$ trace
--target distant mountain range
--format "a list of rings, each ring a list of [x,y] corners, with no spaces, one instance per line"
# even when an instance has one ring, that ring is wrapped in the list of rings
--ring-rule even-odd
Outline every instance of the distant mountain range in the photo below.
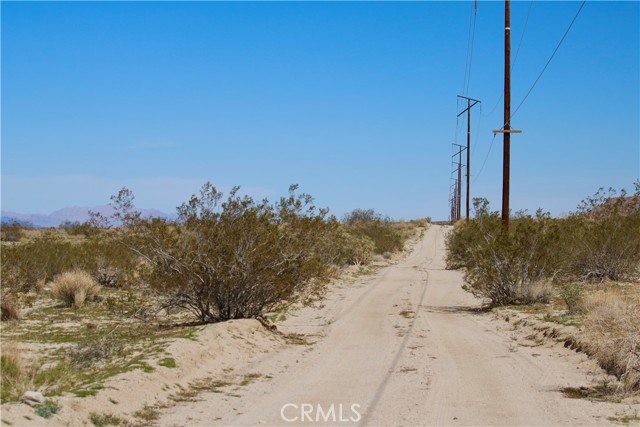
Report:
[[[47,215],[45,214],[28,214],[1,210],[1,223],[18,222],[28,224],[34,227],[56,227],[67,221],[72,222],[78,222],[82,223],[86,221],[90,218],[89,211],[98,212],[106,216],[110,216],[114,211],[112,207],[108,205],[102,205],[91,207],[79,207],[77,206],[64,208]],[[144,217],[152,217],[171,218],[176,215],[170,215],[155,209],[139,209]]]

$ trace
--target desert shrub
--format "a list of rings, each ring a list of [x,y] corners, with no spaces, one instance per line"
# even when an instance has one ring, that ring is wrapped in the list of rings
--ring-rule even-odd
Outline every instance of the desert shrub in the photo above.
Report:
[[[333,266],[335,270],[340,267],[348,265],[364,265],[369,263],[372,259],[375,246],[372,240],[365,236],[356,236],[350,233],[344,225],[338,223],[332,218],[328,221],[333,225],[325,230],[323,239],[319,243],[317,251],[321,261],[324,264]]]
[[[607,372],[616,376],[620,381],[618,390],[623,393],[640,391],[640,293],[636,290],[624,293],[617,289],[605,289],[593,293],[585,298],[585,315],[584,329],[589,353],[593,355]]]
[[[0,357],[0,371],[1,377],[0,390],[0,399],[3,403],[8,401],[17,400],[21,397],[24,392],[28,390],[30,385],[28,381],[25,377],[23,364],[19,353],[15,347],[13,348],[3,348]]]
[[[25,243],[3,247],[0,253],[3,283],[3,287],[7,287],[13,290],[26,291],[35,288],[38,282],[46,281],[65,270],[71,269],[73,245],[69,242],[61,239],[53,233],[48,232]]]
[[[416,227],[420,227],[427,228],[432,221],[431,217],[426,217],[424,218],[414,219],[409,222]]]
[[[532,282],[522,288],[520,298],[521,302],[524,304],[547,303],[553,299],[556,295],[556,291],[552,283],[545,279],[543,280]]]
[[[23,226],[19,221],[13,221],[8,223],[2,223],[0,226],[0,240],[8,242],[19,242],[24,235]]]
[[[4,339],[0,359],[0,372],[1,376],[0,387],[0,401],[3,403],[13,401],[18,401],[24,394],[27,390],[40,390],[44,389],[48,390],[48,394],[55,394],[59,389],[59,385],[70,378],[70,366],[66,360],[66,358],[55,364],[47,363],[43,365],[40,361],[28,359],[22,356],[21,352],[15,342],[8,343]]]
[[[373,209],[365,209],[357,208],[344,215],[342,222],[346,224],[351,226],[363,223],[374,222],[383,220],[382,215],[378,213]]]
[[[129,248],[125,247],[116,241],[101,234],[86,240],[78,247],[79,253],[77,260],[74,264],[74,268],[80,268],[91,274],[98,282],[102,286],[113,288],[119,288],[128,286],[133,283],[136,277],[139,264],[139,260]]]
[[[36,414],[41,417],[45,418],[49,418],[60,410],[60,408],[58,404],[52,401],[47,399],[44,403],[38,406],[35,410]]]
[[[127,426],[131,424],[126,420],[110,413],[106,413],[100,414],[94,412],[90,412],[89,417],[91,422],[95,427],[118,426]]]
[[[93,365],[105,362],[113,357],[121,354],[124,350],[124,344],[116,339],[115,337],[109,334],[102,334],[79,344],[69,352],[70,363],[76,368],[85,369]]]
[[[59,228],[63,230],[68,234],[72,236],[89,236],[93,235],[96,231],[89,222],[69,221],[67,220],[60,224]]]
[[[561,297],[567,306],[569,313],[573,314],[582,312],[583,308],[584,286],[580,283],[573,282],[571,283],[564,284],[560,292]]]
[[[500,231],[499,227],[501,226],[498,220],[498,212],[489,212],[489,201],[483,198],[475,198],[473,201],[476,219],[471,221],[458,221],[453,228],[445,237],[447,252],[445,260],[447,269],[459,269],[466,266],[467,261],[471,259],[471,250],[479,244],[485,239],[484,235],[497,235]]]
[[[372,209],[356,209],[344,216],[343,221],[349,233],[356,237],[368,237],[374,244],[374,252],[377,254],[392,253],[402,250],[407,237],[405,232],[398,226],[394,225],[388,217],[384,217]]]
[[[346,264],[355,265],[365,265],[371,262],[375,249],[375,242],[366,235],[359,236],[350,234],[349,232],[343,231],[341,240],[336,239],[340,245],[339,247],[341,251],[340,256],[341,260]]]
[[[134,279],[138,265],[138,261],[133,253],[116,242],[101,235],[75,242],[68,241],[58,234],[51,232],[47,232],[27,242],[2,247],[0,253],[1,261],[0,266],[2,275],[3,289],[9,289],[13,292],[24,292],[30,290],[38,289],[38,284],[49,281],[55,276],[65,271],[80,269],[88,272],[102,285],[112,287],[119,287],[128,285]]]
[[[20,314],[20,307],[18,302],[14,296],[10,294],[3,291],[2,298],[0,302],[0,316],[2,321],[20,320]]]
[[[577,212],[562,221],[563,239],[565,241],[566,255],[568,262],[565,274],[566,280],[603,281],[607,279],[615,281],[637,279],[640,274],[640,206],[640,194],[628,198],[624,190],[618,195],[612,188],[606,194],[602,189],[594,195],[584,200],[579,207]]]
[[[146,267],[141,273],[165,309],[187,309],[203,322],[212,322],[236,318],[249,318],[282,308],[321,288],[329,272],[325,240],[333,237],[339,224],[327,216],[327,211],[315,208],[311,197],[305,194],[296,194],[297,186],[291,186],[289,195],[272,204],[267,200],[257,202],[250,197],[238,195],[238,188],[234,188],[226,199],[208,182],[202,188],[199,196],[194,196],[178,208],[179,218],[176,223],[163,219],[143,219],[133,206],[133,194],[125,188],[112,198],[116,211],[112,219],[124,225],[116,230],[119,239],[146,261]]]
[[[558,244],[558,232],[548,215],[538,212],[535,217],[523,215],[512,221],[511,231],[507,233],[504,229],[499,216],[489,211],[487,202],[478,198],[474,204],[476,208],[476,217],[473,221],[457,223],[447,240],[447,245],[455,245],[456,257],[450,263],[462,263],[466,267],[465,278],[469,290],[476,296],[489,299],[492,305],[526,304],[545,301],[551,295],[551,288],[544,284],[556,274],[558,268],[557,260],[553,251]]]
[[[67,306],[78,308],[84,305],[85,301],[93,299],[98,294],[100,287],[95,279],[88,273],[78,270],[62,273],[54,278],[51,289],[52,296],[61,301]]]

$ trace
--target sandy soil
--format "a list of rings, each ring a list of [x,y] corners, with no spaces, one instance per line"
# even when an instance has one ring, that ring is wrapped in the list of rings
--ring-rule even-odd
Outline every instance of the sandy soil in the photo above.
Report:
[[[112,379],[96,397],[59,399],[63,410],[47,421],[41,419],[25,420],[24,414],[37,419],[26,405],[2,405],[2,419],[20,425],[90,425],[88,412],[111,413],[137,420],[131,414],[147,405],[159,411],[155,426],[354,425],[434,425],[583,426],[616,424],[607,418],[640,414],[640,405],[564,398],[561,388],[591,386],[605,377],[592,360],[561,345],[521,346],[504,325],[505,321],[493,315],[475,311],[480,302],[462,290],[462,273],[444,270],[444,235],[447,227],[432,226],[421,240],[413,241],[407,255],[371,275],[349,276],[335,284],[318,307],[306,307],[287,314],[287,319],[277,325],[283,334],[302,334],[304,340],[292,340],[268,331],[255,320],[236,321],[204,327],[196,341],[176,340],[167,351],[176,361],[177,368],[158,367],[154,373],[133,372]]]

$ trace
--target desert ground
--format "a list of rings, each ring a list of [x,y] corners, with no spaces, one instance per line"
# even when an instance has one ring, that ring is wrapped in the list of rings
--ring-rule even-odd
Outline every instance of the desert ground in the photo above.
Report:
[[[155,366],[153,373],[137,370],[112,377],[95,396],[56,398],[62,410],[47,420],[33,415],[33,409],[23,403],[2,405],[2,425],[90,426],[100,420],[106,425],[193,426],[328,425],[423,426],[575,426],[618,425],[626,417],[636,423],[640,408],[636,399],[618,402],[568,398],[562,389],[590,387],[607,380],[606,374],[586,355],[564,347],[562,340],[551,338],[528,345],[521,330],[503,316],[481,310],[482,302],[464,291],[462,273],[444,269],[446,226],[431,225],[424,235],[409,242],[404,253],[385,266],[365,274],[354,270],[331,285],[325,298],[312,305],[291,310],[276,321],[277,330],[271,330],[257,320],[237,320],[200,327],[194,339],[176,338],[164,352],[175,360],[175,367]]]

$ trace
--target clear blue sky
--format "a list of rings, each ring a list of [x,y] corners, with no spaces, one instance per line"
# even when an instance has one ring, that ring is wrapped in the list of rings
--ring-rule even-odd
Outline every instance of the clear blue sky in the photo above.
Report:
[[[2,2],[2,209],[31,213],[47,213],[66,206],[105,204],[122,185],[135,191],[138,206],[172,212],[208,179],[223,190],[239,184],[250,194],[275,198],[285,193],[290,183],[296,183],[339,216],[355,207],[372,208],[396,218],[448,217],[451,142],[465,143],[466,121],[457,121],[458,95],[463,91],[472,2],[158,2]],[[525,133],[513,136],[511,204],[514,210],[544,208],[557,215],[574,209],[578,202],[601,186],[630,187],[639,175],[639,48],[640,8],[638,2],[592,2],[588,2],[553,61],[511,124]],[[494,137],[490,131],[502,126],[503,44],[503,2],[479,1],[468,95],[484,102],[472,115],[472,196],[487,196],[496,210],[500,206],[502,139],[496,137],[481,174],[477,175]],[[580,6],[580,2],[512,2],[512,47],[513,51],[512,102],[514,109],[533,83]]]

